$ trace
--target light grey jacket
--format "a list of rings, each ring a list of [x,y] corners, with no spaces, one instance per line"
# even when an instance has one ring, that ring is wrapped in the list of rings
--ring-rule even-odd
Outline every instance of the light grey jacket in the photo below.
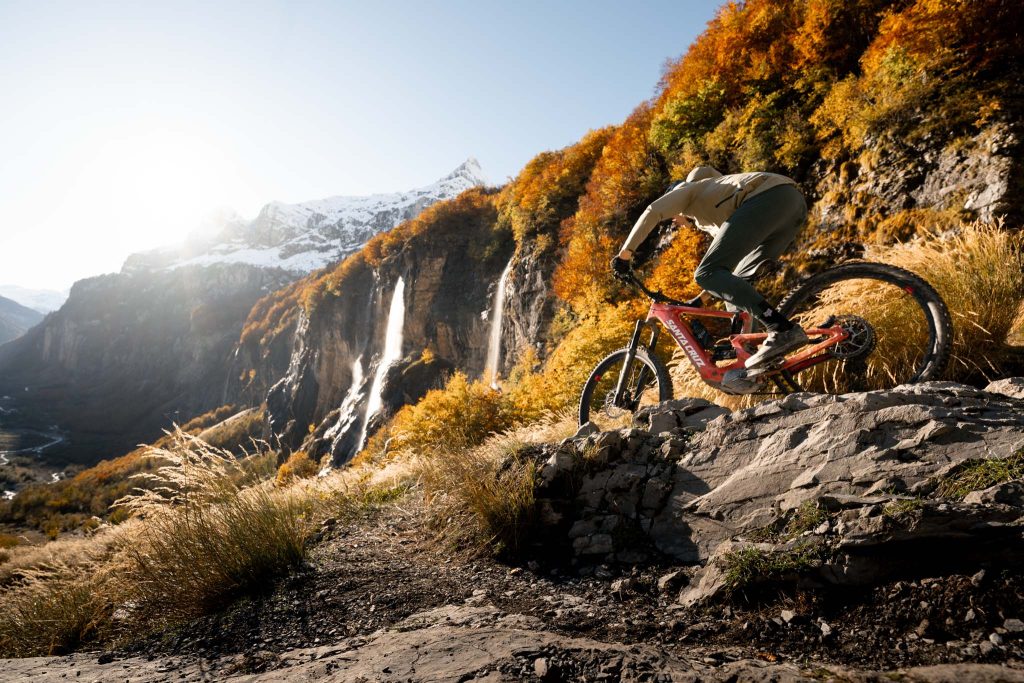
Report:
[[[781,185],[796,185],[795,181],[785,176],[764,172],[723,175],[712,167],[703,166],[695,168],[684,181],[650,204],[634,225],[622,248],[632,252],[644,241],[659,223],[680,214],[692,218],[697,227],[715,236],[722,225],[744,201],[765,191]]]

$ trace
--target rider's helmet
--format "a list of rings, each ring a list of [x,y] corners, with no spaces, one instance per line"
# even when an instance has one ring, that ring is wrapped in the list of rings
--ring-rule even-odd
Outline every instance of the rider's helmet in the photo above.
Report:
[[[709,166],[698,166],[691,170],[686,179],[686,182],[694,182],[710,178],[714,178],[721,177],[723,174],[713,167]]]

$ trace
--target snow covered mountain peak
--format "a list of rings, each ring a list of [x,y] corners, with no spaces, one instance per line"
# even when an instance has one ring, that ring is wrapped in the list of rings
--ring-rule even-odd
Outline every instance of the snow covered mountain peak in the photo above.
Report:
[[[255,219],[226,221],[218,234],[211,238],[192,239],[184,245],[134,254],[126,260],[122,271],[129,272],[195,265],[212,265],[220,263],[242,263],[259,266],[280,268],[299,274],[305,274],[333,263],[356,251],[373,236],[414,217],[434,202],[453,198],[465,190],[489,183],[477,160],[471,157],[446,176],[433,184],[407,191],[363,196],[337,196],[291,204],[275,201],[264,206]]]
[[[470,157],[441,181],[449,181],[461,179],[471,182],[476,186],[485,186],[490,184],[489,180],[483,171],[478,161],[475,157]]]

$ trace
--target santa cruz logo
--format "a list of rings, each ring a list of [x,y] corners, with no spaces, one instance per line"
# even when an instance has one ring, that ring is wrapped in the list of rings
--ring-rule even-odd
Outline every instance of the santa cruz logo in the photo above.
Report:
[[[695,366],[700,367],[705,366],[705,362],[695,348],[691,345],[682,331],[673,320],[665,320],[663,321],[671,333],[681,345]]]

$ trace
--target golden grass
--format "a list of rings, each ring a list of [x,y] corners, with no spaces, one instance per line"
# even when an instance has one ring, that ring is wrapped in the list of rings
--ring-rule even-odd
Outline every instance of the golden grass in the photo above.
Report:
[[[885,250],[875,249],[868,252],[868,257],[910,270],[921,276],[935,288],[946,302],[952,317],[954,330],[953,354],[946,378],[963,379],[980,374],[985,377],[998,376],[1009,351],[1007,340],[1017,320],[1016,314],[1024,296],[1024,239],[1018,231],[1007,230],[1000,224],[972,223],[951,234],[930,236]]]
[[[536,526],[534,491],[536,465],[523,451],[531,445],[560,440],[572,435],[577,428],[575,415],[567,411],[557,413],[547,412],[534,422],[493,435],[475,447],[425,453],[411,461],[422,485],[430,521],[446,540],[459,547],[508,555],[520,554],[534,537]]]
[[[149,476],[155,483],[152,488],[127,497],[117,503],[145,519],[131,543],[120,549],[124,565],[120,578],[129,585],[140,611],[175,618],[188,618],[216,606],[245,591],[258,588],[302,561],[312,522],[312,504],[306,497],[291,495],[262,481],[230,452],[213,448],[196,437],[178,432],[171,448],[155,449],[149,454],[167,463]]]
[[[315,476],[320,470],[318,463],[312,460],[305,451],[296,451],[291,454],[286,462],[281,465],[278,469],[276,477],[276,482],[278,486],[286,485],[292,482],[296,479],[301,479]]]
[[[118,527],[104,526],[88,537],[67,537],[39,546],[20,545],[6,551],[10,556],[0,567],[0,656],[44,655],[66,651],[86,642],[121,635],[131,637],[214,610],[240,594],[260,590],[304,560],[312,535],[326,518],[349,518],[402,496],[416,476],[407,463],[383,468],[353,468],[316,478],[302,479],[287,487],[274,484],[276,453],[265,450],[241,459],[178,430],[164,442],[164,447],[150,449],[146,456],[160,462],[160,467],[145,475],[151,488],[122,499],[118,504],[132,516]],[[131,624],[131,633],[124,634],[120,618]]]
[[[420,469],[425,499],[433,522],[449,540],[460,546],[491,550],[500,554],[518,554],[529,541],[535,523],[534,486],[536,464],[520,455],[524,444],[513,437],[501,437],[475,449],[422,460]]]
[[[1012,348],[1010,343],[1024,295],[1024,240],[1018,233],[1004,230],[1001,226],[975,223],[946,234],[929,234],[907,243],[889,247],[871,246],[865,259],[891,264],[914,272],[934,287],[946,303],[953,321],[952,358],[941,379],[968,381],[999,376]],[[849,384],[842,365],[836,362],[826,363],[796,377],[809,390],[836,392],[893,386],[909,376],[908,368],[919,360],[926,333],[924,318],[910,297],[897,288],[856,279],[833,286],[821,295],[821,305],[798,320],[811,325],[832,314],[853,313],[868,319],[878,332],[878,343],[855,387]],[[676,396],[700,396],[735,410],[771,398],[771,396],[728,396],[704,384],[686,360],[677,355],[670,364]]]
[[[47,572],[36,571],[24,574],[15,587],[0,593],[3,608],[0,612],[0,656],[19,657],[62,654],[101,635],[109,626],[112,609],[104,589],[105,579],[59,567]]]

